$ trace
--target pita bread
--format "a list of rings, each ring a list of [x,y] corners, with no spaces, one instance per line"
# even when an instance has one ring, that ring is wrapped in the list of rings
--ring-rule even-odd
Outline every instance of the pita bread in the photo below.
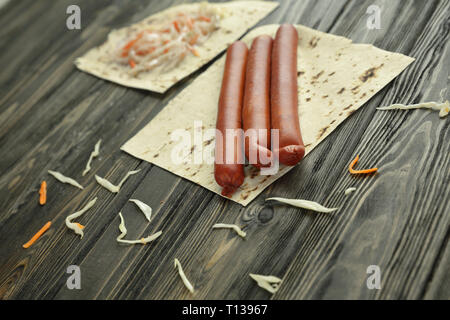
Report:
[[[173,15],[179,12],[188,12],[197,10],[202,3],[186,4],[172,7],[149,17],[131,26],[117,30],[113,30],[108,36],[108,40],[102,45],[93,49],[75,61],[76,66],[81,70],[106,80],[130,87],[163,93],[173,85],[201,67],[223,51],[230,44],[239,38],[251,27],[260,21],[278,6],[276,2],[258,1],[234,1],[225,3],[207,3],[214,8],[222,15],[219,21],[219,29],[213,32],[205,42],[196,48],[200,57],[189,54],[174,68],[164,73],[144,72],[135,77],[129,74],[129,66],[111,62],[111,53],[117,48],[117,44],[124,39],[131,29],[135,31],[145,30],[152,21],[157,21]]]
[[[299,37],[298,58],[299,104],[299,115],[302,134],[306,149],[306,155],[310,152],[334,130],[342,122],[403,71],[414,59],[401,54],[385,51],[368,44],[353,44],[350,39],[320,32],[297,24]],[[188,162],[182,165],[173,164],[171,156],[173,145],[170,134],[181,127],[193,134],[194,121],[201,121],[204,129],[215,128],[217,107],[225,59],[222,57],[177,96],[148,124],[121,148],[135,157],[145,160],[198,184],[220,195],[221,189],[214,179],[214,164],[195,164]],[[246,166],[246,177],[244,183],[231,199],[245,206],[268,186],[293,168],[281,166],[277,174],[270,176],[262,176],[251,166]],[[263,34],[275,35],[278,25],[268,25],[253,30],[243,39],[248,45],[255,36]],[[213,137],[202,145],[213,145]]]

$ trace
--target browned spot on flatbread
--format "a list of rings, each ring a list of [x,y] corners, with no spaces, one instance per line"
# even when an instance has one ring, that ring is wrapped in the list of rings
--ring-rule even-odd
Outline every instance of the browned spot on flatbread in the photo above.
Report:
[[[318,42],[320,39],[321,38],[314,37],[310,40],[309,45],[311,48],[315,48],[317,46]]]
[[[366,93],[363,93],[360,97],[360,99],[364,98],[366,95]]]
[[[351,110],[346,114],[349,116],[355,112],[357,110]]]
[[[205,146],[209,146],[207,145],[211,144],[211,142],[215,139],[213,138],[210,139],[205,141],[203,145]]]
[[[376,71],[385,65],[383,64],[379,65],[381,66],[370,68],[363,73],[359,78],[362,82],[365,82],[371,78],[376,77]]]
[[[325,71],[322,71],[320,72],[314,76],[313,77],[312,79],[315,81],[319,79],[320,77],[324,72]]]
[[[249,194],[241,194],[241,199],[246,200],[248,198]]]
[[[328,129],[329,126],[327,126],[323,128],[319,131],[319,133],[317,137],[318,140],[325,134]]]
[[[297,76],[300,76],[305,74],[305,72],[303,71],[298,71],[297,74]]]
[[[345,90],[344,86],[343,88],[342,88],[336,93],[338,94],[342,94]]]
[[[342,110],[347,110],[351,108],[353,105],[354,104],[351,104],[349,105]]]
[[[337,120],[333,120],[330,124],[331,125],[335,123],[336,121]]]
[[[351,89],[351,90],[353,94],[357,94],[359,91],[359,86],[355,86],[355,87]]]
[[[153,157],[153,158],[157,158],[159,156],[159,152],[157,155],[156,153]]]
[[[308,144],[307,145],[306,143],[305,148],[311,146],[313,144],[310,143]]]
[[[311,101],[311,98],[309,97],[307,98],[306,99],[307,102]]]
[[[321,97],[324,99],[328,98],[328,95],[325,95]]]
[[[251,167],[250,172],[250,178],[253,179],[257,176],[259,175],[259,169],[255,168],[256,167]]]
[[[336,73],[334,72],[330,72],[332,73],[328,74],[328,76],[332,76]]]

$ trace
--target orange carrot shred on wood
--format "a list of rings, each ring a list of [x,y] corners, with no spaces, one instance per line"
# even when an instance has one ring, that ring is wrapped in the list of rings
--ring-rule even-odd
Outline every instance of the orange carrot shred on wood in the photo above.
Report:
[[[39,201],[40,205],[44,205],[46,203],[47,195],[47,186],[46,181],[42,181],[41,186],[39,192]]]
[[[133,59],[129,59],[129,64],[131,68],[134,68],[136,65],[135,61]]]
[[[352,174],[368,174],[376,172],[378,169],[379,168],[375,168],[360,170],[356,170],[352,168],[355,166],[359,159],[359,155],[358,154],[354,160],[353,160],[349,166],[349,172]]]
[[[49,229],[51,225],[51,221],[48,221],[27,243],[26,242],[23,246],[23,248],[28,248],[38,239]]]

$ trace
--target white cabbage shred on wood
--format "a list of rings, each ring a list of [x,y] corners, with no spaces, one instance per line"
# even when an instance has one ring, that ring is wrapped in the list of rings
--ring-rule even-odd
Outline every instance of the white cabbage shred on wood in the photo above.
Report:
[[[72,185],[78,188],[83,190],[84,188],[78,182],[73,179],[66,176],[65,176],[59,172],[48,170],[48,173],[55,177],[60,182]]]
[[[272,200],[291,205],[292,206],[301,208],[318,212],[323,213],[329,213],[338,210],[338,208],[327,208],[319,204],[319,203],[307,200],[299,199],[289,199],[277,197],[273,197],[271,198],[267,198],[266,201]]]
[[[155,240],[162,234],[162,231],[159,231],[154,234],[147,237],[142,238],[138,240],[127,240],[123,239],[126,235],[127,234],[127,230],[125,226],[125,222],[121,212],[119,212],[119,216],[121,221],[119,225],[119,231],[122,233],[116,238],[117,242],[128,244],[146,244]]]
[[[113,193],[117,193],[119,192],[121,187],[125,182],[128,178],[128,177],[137,173],[141,170],[139,169],[140,170],[130,171],[128,172],[118,185],[113,185],[112,183],[105,179],[96,175],[95,176],[96,181],[103,187]]]
[[[145,216],[148,221],[150,222],[152,213],[152,208],[145,203],[139,200],[135,199],[131,199],[128,201],[135,203],[136,205],[141,211]]]
[[[93,159],[99,155],[100,145],[102,140],[100,139],[96,144],[94,147],[94,149],[91,153],[87,163],[86,166],[85,170],[83,171],[82,176],[84,176],[90,171],[91,167],[91,163]]]
[[[178,272],[184,284],[188,290],[192,293],[194,293],[194,288],[192,284],[189,281],[186,276],[178,259],[176,258],[175,257],[174,262],[175,268],[178,268]]]
[[[238,226],[234,224],[230,224],[218,223],[212,226],[213,229],[233,229],[237,234],[243,238],[247,237],[246,236],[246,233]]]
[[[277,292],[282,281],[281,279],[275,276],[267,275],[249,274],[249,275],[251,278],[257,282],[257,285],[264,289],[273,294]]]
[[[348,195],[357,190],[355,187],[349,187],[351,188],[347,188],[345,191],[345,195]]]
[[[84,234],[78,223],[71,222],[82,215],[92,207],[95,203],[97,199],[97,197],[96,197],[85,205],[85,207],[78,211],[66,217],[65,222],[66,226],[70,229],[72,230],[82,238]]]
[[[449,114],[450,110],[450,104],[448,100],[444,102],[426,102],[415,104],[408,105],[400,104],[395,104],[388,106],[376,108],[379,110],[405,110],[418,109],[420,108],[434,110],[439,111],[439,116],[442,118],[446,117]]]

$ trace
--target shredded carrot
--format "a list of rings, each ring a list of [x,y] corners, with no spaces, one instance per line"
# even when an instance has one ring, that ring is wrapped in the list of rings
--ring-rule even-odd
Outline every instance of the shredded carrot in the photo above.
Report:
[[[196,44],[197,40],[198,40],[199,36],[197,33],[189,42],[190,45],[192,45]]]
[[[40,205],[44,205],[46,203],[47,193],[47,186],[46,181],[42,181],[41,186],[39,192],[39,201]]]
[[[80,224],[75,222],[75,223],[80,229],[84,229],[86,227]]]
[[[181,30],[177,21],[173,21],[173,24],[177,32],[180,33]]]
[[[164,53],[168,53],[169,52],[169,48],[167,48],[162,52]]]
[[[129,64],[131,68],[134,68],[136,65],[135,61],[133,59],[129,59]]]
[[[190,31],[191,30],[193,29],[193,21],[189,16],[187,19],[187,25]]]
[[[210,22],[211,20],[211,19],[205,16],[199,16],[197,19],[201,21],[203,21]]]
[[[200,55],[198,51],[194,48],[190,48],[190,50],[195,56],[199,57]]]
[[[23,248],[29,248],[35,241],[41,237],[43,233],[44,233],[49,229],[51,225],[51,221],[48,221],[31,239],[26,243],[23,246]]]
[[[143,56],[151,53],[157,49],[154,47],[151,48],[146,50],[140,50],[135,53],[139,56]]]
[[[378,169],[379,168],[375,168],[360,170],[354,170],[353,167],[355,166],[359,159],[359,155],[358,154],[354,160],[353,160],[349,166],[349,172],[352,174],[368,174],[376,172]]]

